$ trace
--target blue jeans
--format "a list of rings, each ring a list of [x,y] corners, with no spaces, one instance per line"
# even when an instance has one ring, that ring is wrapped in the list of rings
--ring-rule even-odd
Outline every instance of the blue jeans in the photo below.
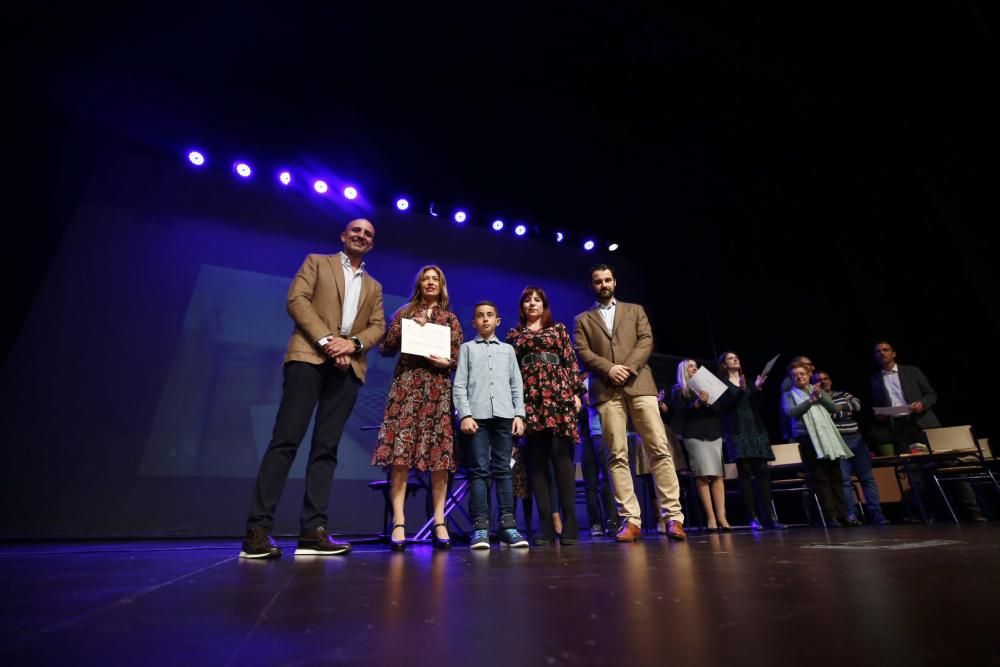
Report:
[[[601,433],[582,439],[581,466],[584,483],[588,519],[591,526],[598,525],[603,528],[607,525],[617,525],[617,510],[612,493],[610,477],[607,466],[607,453]]]
[[[501,517],[514,514],[512,480],[510,461],[513,444],[511,430],[513,418],[491,418],[489,419],[477,419],[478,429],[472,436],[470,442],[470,509],[473,519],[477,526],[489,526],[489,514],[487,498],[488,481],[491,477],[496,487],[497,501]]]
[[[845,442],[853,453],[852,457],[848,459],[841,459],[840,464],[843,477],[843,494],[849,517],[856,517],[855,507],[856,502],[853,484],[851,480],[851,470],[857,476],[862,488],[867,510],[871,516],[876,516],[881,513],[880,500],[877,484],[874,478],[867,448],[860,433],[841,434]]]

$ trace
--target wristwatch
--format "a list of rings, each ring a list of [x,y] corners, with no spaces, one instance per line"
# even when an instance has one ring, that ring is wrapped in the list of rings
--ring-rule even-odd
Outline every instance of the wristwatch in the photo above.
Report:
[[[360,353],[363,349],[363,344],[359,338],[355,336],[350,337],[350,339],[355,345],[355,353]]]

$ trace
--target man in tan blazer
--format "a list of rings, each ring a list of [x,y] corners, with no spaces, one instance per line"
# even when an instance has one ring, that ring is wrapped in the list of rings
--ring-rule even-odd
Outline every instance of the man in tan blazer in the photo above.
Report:
[[[366,355],[382,337],[385,327],[382,286],[366,272],[363,258],[373,248],[375,231],[371,222],[363,218],[349,222],[340,236],[344,250],[336,255],[309,254],[288,289],[287,311],[296,324],[284,357],[284,378],[283,393],[271,440],[263,457],[252,496],[241,558],[278,558],[282,552],[270,535],[275,511],[292,464],[315,407],[317,413],[306,472],[306,487],[300,521],[300,536],[295,554],[322,555],[347,554],[351,544],[335,542],[327,531],[327,506],[341,436],[367,372]]]
[[[627,442],[627,420],[629,416],[641,437],[651,466],[661,518],[667,521],[667,534],[670,539],[685,540],[684,519],[679,499],[679,486],[670,448],[657,404],[657,389],[647,363],[653,348],[652,332],[644,309],[639,305],[617,301],[614,297],[616,282],[612,267],[601,263],[591,269],[591,284],[597,298],[595,305],[575,318],[575,343],[581,360],[591,370],[590,401],[598,410],[609,454],[609,470],[620,515],[624,520],[615,539],[620,542],[633,542],[641,537],[641,510],[634,491],[629,465]]]

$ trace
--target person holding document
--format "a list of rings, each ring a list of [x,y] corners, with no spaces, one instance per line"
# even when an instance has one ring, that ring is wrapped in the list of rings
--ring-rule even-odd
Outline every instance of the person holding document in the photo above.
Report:
[[[752,529],[758,530],[765,526],[777,529],[786,528],[777,519],[772,500],[770,477],[767,462],[774,459],[769,437],[759,412],[757,402],[766,378],[764,374],[758,375],[754,383],[748,384],[742,370],[740,359],[733,351],[726,351],[718,359],[720,377],[728,389],[719,401],[722,416],[723,436],[729,461],[737,464],[741,493],[747,511],[749,524]],[[757,481],[760,506],[758,510],[753,487],[753,479]],[[766,517],[765,525],[761,523],[759,516]]]
[[[896,416],[881,415],[876,412],[875,436],[879,443],[892,442],[898,455],[908,453],[911,446],[924,441],[923,429],[942,426],[932,409],[937,402],[937,394],[919,367],[897,364],[895,347],[887,341],[878,341],[874,347],[874,359],[881,369],[869,379],[874,408],[897,408]],[[959,504],[970,519],[977,522],[985,521],[974,492],[968,482],[962,481],[954,485]],[[911,463],[911,478],[919,493],[928,485],[921,470]]]
[[[550,461],[564,515],[559,541],[564,545],[575,544],[579,538],[575,507],[576,486],[573,459],[574,444],[579,438],[577,416],[581,407],[581,397],[586,390],[581,380],[575,353],[565,326],[553,320],[547,295],[541,287],[529,286],[522,291],[518,309],[520,326],[509,330],[505,341],[515,348],[524,385],[525,422],[527,470],[539,515],[539,529],[533,542],[540,546],[551,545],[555,536],[553,513],[559,510],[550,503]]]
[[[385,411],[371,465],[390,468],[390,500],[394,516],[390,544],[398,550],[405,540],[404,502],[409,469],[430,471],[435,524],[432,534],[434,548],[449,548],[452,544],[443,518],[449,472],[455,471],[453,452],[451,369],[455,367],[463,336],[461,325],[454,313],[450,311],[446,277],[439,266],[430,265],[421,268],[417,275],[410,300],[395,312],[379,350],[385,356],[392,356],[403,347],[403,319],[412,320],[417,326],[436,325],[447,327],[450,332],[450,358],[401,353],[394,370],[394,378],[387,397]]]
[[[697,492],[706,515],[707,529],[731,531],[726,515],[725,500],[724,473],[722,459],[722,430],[717,406],[711,403],[709,391],[703,388],[699,393],[688,384],[698,371],[698,365],[693,359],[685,359],[677,365],[677,384],[673,387],[670,412],[673,416],[673,429],[681,435],[691,468],[694,473]]]

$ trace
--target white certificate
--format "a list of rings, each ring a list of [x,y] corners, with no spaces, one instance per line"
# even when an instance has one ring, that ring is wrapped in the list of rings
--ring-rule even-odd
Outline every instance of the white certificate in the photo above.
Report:
[[[708,405],[714,404],[718,399],[727,389],[726,385],[704,366],[701,366],[691,378],[688,378],[688,385],[697,395],[704,391],[708,393]]]
[[[761,373],[762,376],[767,376],[780,356],[780,352],[779,354],[774,356],[773,358],[768,361]]]
[[[401,322],[401,352],[424,357],[435,356],[446,359],[450,359],[451,336],[451,327],[429,323],[422,326],[411,319],[403,318]]]
[[[903,416],[911,414],[909,406],[903,406],[874,407],[873,410],[874,414],[878,415],[894,417],[895,416]]]

